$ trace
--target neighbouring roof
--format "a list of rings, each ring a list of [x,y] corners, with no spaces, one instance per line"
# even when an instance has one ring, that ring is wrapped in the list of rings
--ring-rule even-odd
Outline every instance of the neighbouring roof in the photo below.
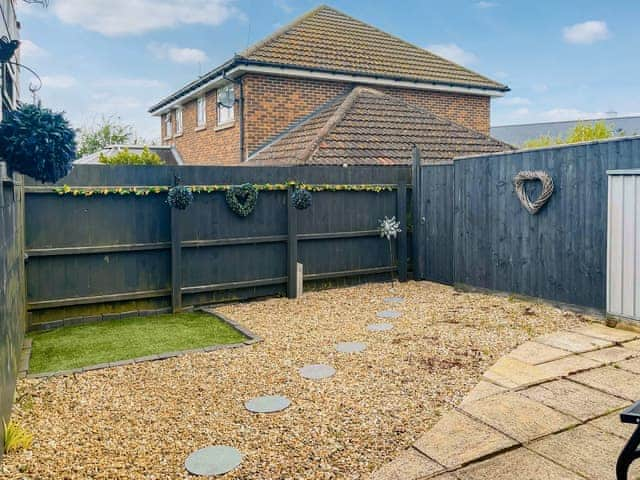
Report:
[[[74,161],[74,164],[101,164],[99,161],[100,155],[103,154],[110,158],[126,148],[132,153],[141,154],[145,146],[138,144],[132,144],[130,145],[109,145],[100,151],[86,155]],[[150,145],[152,146],[147,146],[152,153],[156,153],[165,163],[167,165],[182,165],[183,163],[181,156],[175,148],[171,146],[157,145]]]
[[[414,144],[420,147],[423,163],[446,162],[460,156],[512,150],[512,146],[438,116],[430,112],[407,103],[402,100],[367,87],[356,87],[348,94],[335,99],[252,155],[248,163],[263,164],[350,165],[390,165],[407,164],[411,162],[411,152]]]
[[[514,145],[521,145],[528,140],[534,139],[546,135],[553,137],[564,136],[579,123],[593,124],[597,122],[604,121],[610,126],[616,135],[625,136],[632,136],[640,134],[640,116],[627,116],[623,117],[612,117],[566,121],[507,125],[491,127],[491,135],[501,140]]]
[[[506,86],[376,28],[330,7],[324,5],[312,10],[193,82],[151,107],[150,112],[156,111],[196,89],[237,66],[269,66],[304,69],[314,71],[356,75],[371,78],[398,80],[502,92],[510,90]]]

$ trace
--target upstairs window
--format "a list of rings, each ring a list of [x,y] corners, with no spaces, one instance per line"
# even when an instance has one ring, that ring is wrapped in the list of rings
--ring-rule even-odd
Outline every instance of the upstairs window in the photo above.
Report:
[[[234,121],[234,107],[235,101],[234,84],[229,84],[217,90],[217,124],[222,125],[230,123]]]
[[[165,128],[165,138],[171,138],[173,134],[172,127],[172,123],[171,114],[170,112],[166,114],[165,113],[165,118],[164,122]]]
[[[176,125],[175,127],[177,136],[183,133],[183,110],[181,106],[180,108],[176,109],[175,114],[175,121]]]
[[[206,100],[204,96],[197,98],[196,107],[196,123],[197,127],[204,127],[206,124]]]

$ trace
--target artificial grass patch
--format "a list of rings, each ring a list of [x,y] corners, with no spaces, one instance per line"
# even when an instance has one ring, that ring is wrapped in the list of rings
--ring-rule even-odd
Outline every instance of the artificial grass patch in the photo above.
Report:
[[[33,341],[29,373],[51,372],[71,369],[168,352],[198,348],[212,345],[238,343],[246,339],[243,335],[219,318],[207,313],[194,312],[192,313],[170,314],[114,320],[78,326],[64,327],[54,330],[29,334]]]

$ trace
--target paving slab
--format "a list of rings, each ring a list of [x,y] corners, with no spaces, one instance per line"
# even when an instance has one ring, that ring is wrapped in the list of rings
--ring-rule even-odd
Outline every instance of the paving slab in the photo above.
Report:
[[[606,364],[618,362],[640,354],[640,352],[620,346],[615,346],[581,354],[583,356],[587,358],[601,362]]]
[[[637,351],[640,351],[640,340],[632,340],[634,341],[626,342],[622,345],[626,348]]]
[[[584,325],[570,330],[581,334],[614,342],[624,342],[634,340],[640,337],[639,333],[634,332],[617,328],[613,328],[598,324],[592,324],[588,325]]]
[[[571,355],[572,352],[560,349],[541,343],[532,341],[527,341],[508,354],[508,356],[529,364],[535,365],[559,359]]]
[[[465,397],[461,403],[462,404],[468,403],[500,393],[505,392],[507,389],[496,384],[481,380]]]
[[[637,357],[622,361],[616,364],[616,366],[622,369],[638,374],[640,374],[640,357]]]
[[[539,366],[529,364],[514,358],[508,357],[502,357],[491,367],[484,373],[483,378],[491,382],[506,388],[516,388],[536,384],[554,377]]]
[[[626,406],[629,402],[619,398],[567,380],[557,380],[520,391],[519,393],[533,400],[540,402],[561,412],[572,416],[584,421],[595,418]]]
[[[640,399],[640,376],[631,372],[610,366],[606,366],[600,368],[571,375],[570,379],[613,395],[619,396],[628,400],[635,401]]]
[[[566,376],[573,373],[596,368],[603,365],[604,363],[584,357],[580,355],[571,355],[571,356],[545,363],[539,365],[537,366],[547,372],[549,377],[559,377]]]
[[[562,331],[535,338],[534,341],[548,345],[557,348],[570,351],[576,353],[582,353],[614,345],[613,342],[580,334],[578,333],[566,331]]]
[[[615,466],[617,458],[625,443],[623,439],[600,430],[588,425],[583,425],[578,427],[534,442],[528,446],[531,450],[552,460],[570,470],[593,480],[615,480]],[[640,464],[630,471],[630,478],[637,478],[633,475],[640,471]]]
[[[369,478],[371,480],[418,480],[445,470],[442,466],[426,457],[413,449],[409,449],[404,451],[393,461],[384,465],[373,473]]]
[[[461,480],[580,480],[584,480],[574,473],[522,447],[517,449],[470,466],[456,472],[456,476]]]
[[[637,427],[635,425],[621,422],[619,417],[622,410],[620,410],[598,418],[591,421],[588,424],[599,429],[622,438],[627,441]]]
[[[514,392],[506,392],[460,406],[463,410],[503,433],[524,443],[534,439],[569,427],[580,423],[574,419],[554,410],[541,403]]]
[[[414,447],[439,463],[449,468],[455,468],[485,457],[489,455],[516,445],[516,442],[498,431],[458,411],[452,411],[444,416],[434,427],[414,443]]]

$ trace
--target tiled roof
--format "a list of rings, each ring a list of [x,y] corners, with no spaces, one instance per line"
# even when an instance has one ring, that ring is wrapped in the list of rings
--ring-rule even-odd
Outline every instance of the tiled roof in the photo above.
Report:
[[[348,73],[355,73],[448,84],[503,90],[507,87],[445,59],[327,6],[321,6],[309,12],[261,42],[238,55],[250,61],[338,71]]]
[[[348,95],[339,97],[323,107],[251,156],[248,161],[256,164],[357,165],[397,165],[410,163],[412,146],[416,145],[420,148],[423,163],[446,162],[460,156],[512,150],[511,146],[407,103],[400,99],[366,87],[356,87]]]

